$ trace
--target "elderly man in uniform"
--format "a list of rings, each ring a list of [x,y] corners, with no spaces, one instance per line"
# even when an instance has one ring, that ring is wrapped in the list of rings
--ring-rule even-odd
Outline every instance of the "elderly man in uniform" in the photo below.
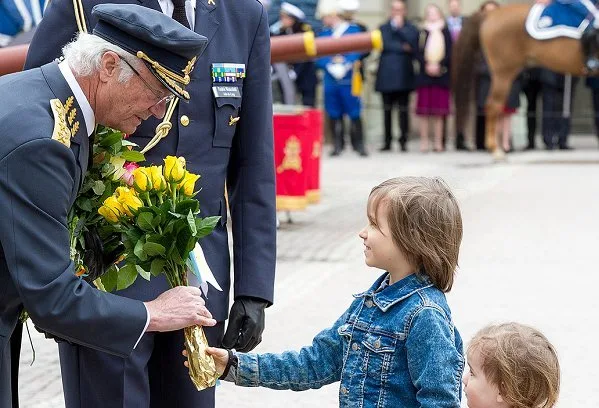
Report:
[[[209,343],[243,351],[252,350],[262,339],[265,310],[273,301],[276,242],[275,181],[272,121],[272,90],[270,76],[270,43],[267,12],[258,0],[109,0],[119,4],[133,3],[157,10],[208,38],[207,48],[198,58],[187,89],[192,103],[175,105],[169,134],[145,155],[148,163],[160,163],[166,155],[185,156],[189,170],[202,176],[202,189],[198,195],[203,216],[220,215],[221,219],[212,234],[202,240],[201,244],[208,263],[223,291],[211,290],[205,303],[219,324],[205,331]],[[80,364],[79,377],[65,379],[68,393],[81,393],[83,400],[67,401],[67,408],[83,406],[87,408],[102,407],[214,407],[214,387],[198,393],[189,379],[180,354],[183,332],[146,334],[127,363],[106,354],[63,343],[59,347],[63,364]],[[63,47],[77,32],[74,4],[81,4],[87,28],[94,28],[98,19],[89,13],[94,5],[105,0],[51,0],[30,47],[26,67],[37,66],[55,58]],[[160,278],[149,281],[141,280],[119,294],[142,300],[158,295],[168,288],[167,280]],[[154,135],[159,120],[149,119],[129,139],[145,147]],[[234,267],[231,274],[227,226],[228,206],[231,214]],[[229,313],[229,286],[234,284],[234,301]],[[115,403],[109,404],[101,398],[109,394]],[[88,365],[94,366],[93,372],[84,368]],[[229,320],[225,334],[225,321],[228,315]]]
[[[20,314],[24,307],[36,326],[47,333],[113,356],[123,363],[140,345],[140,339],[144,332],[160,332],[179,329],[194,324],[215,325],[197,287],[175,288],[146,303],[98,291],[75,275],[73,263],[69,258],[69,235],[67,215],[80,187],[88,164],[92,136],[96,122],[133,133],[141,121],[151,116],[162,117],[165,112],[165,102],[177,90],[162,83],[155,67],[164,67],[165,75],[179,75],[206,45],[206,39],[157,12],[138,6],[103,5],[94,9],[94,15],[102,21],[93,35],[84,35],[64,49],[65,60],[53,62],[38,68],[0,78],[0,139],[0,301],[0,408],[17,407],[16,379],[10,375],[11,366],[18,366],[18,355],[11,357],[9,344]],[[135,53],[143,49],[156,65],[145,64]],[[78,373],[63,370],[63,377],[70,378]]]

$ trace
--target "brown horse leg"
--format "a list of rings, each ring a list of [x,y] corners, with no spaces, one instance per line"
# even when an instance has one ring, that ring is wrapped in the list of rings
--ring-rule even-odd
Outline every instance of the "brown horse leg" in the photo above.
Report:
[[[497,143],[497,122],[503,111],[512,82],[513,77],[510,75],[507,76],[496,73],[492,77],[491,89],[486,104],[486,148],[491,152],[495,153],[498,148]]]

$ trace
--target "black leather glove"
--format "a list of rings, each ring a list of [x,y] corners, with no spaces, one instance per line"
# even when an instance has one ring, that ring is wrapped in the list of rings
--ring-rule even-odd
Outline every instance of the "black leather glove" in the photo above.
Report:
[[[254,349],[262,340],[262,335],[265,324],[265,316],[264,309],[268,306],[268,302],[259,298],[247,297],[238,297],[234,302],[230,312],[228,326],[222,342],[222,347],[228,349],[234,349],[240,352],[248,352]]]
[[[105,252],[105,246],[96,228],[92,226],[87,229],[83,234],[85,245],[85,250],[83,256],[83,262],[87,269],[87,275],[84,279],[90,283],[102,275],[117,260],[119,255],[123,252],[124,246],[118,242],[118,236],[110,237],[110,242],[106,242],[106,247],[112,247],[111,251]],[[110,243],[114,241],[112,245]]]

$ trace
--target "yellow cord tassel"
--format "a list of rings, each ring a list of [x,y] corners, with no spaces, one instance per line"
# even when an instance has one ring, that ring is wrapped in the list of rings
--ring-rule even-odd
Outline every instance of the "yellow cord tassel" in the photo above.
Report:
[[[363,79],[360,71],[361,65],[361,61],[354,61],[353,68],[351,87],[352,96],[358,97],[361,96],[363,84]]]

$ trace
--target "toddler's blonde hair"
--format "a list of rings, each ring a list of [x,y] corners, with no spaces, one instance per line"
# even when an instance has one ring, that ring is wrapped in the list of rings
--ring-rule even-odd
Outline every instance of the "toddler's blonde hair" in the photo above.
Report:
[[[558,398],[560,385],[560,368],[556,350],[544,335],[532,327],[513,322],[497,325],[491,325],[484,328],[475,335],[468,348],[468,355],[474,352],[479,352],[482,369],[487,380],[497,387],[504,401],[513,408],[549,408],[554,406]]]

